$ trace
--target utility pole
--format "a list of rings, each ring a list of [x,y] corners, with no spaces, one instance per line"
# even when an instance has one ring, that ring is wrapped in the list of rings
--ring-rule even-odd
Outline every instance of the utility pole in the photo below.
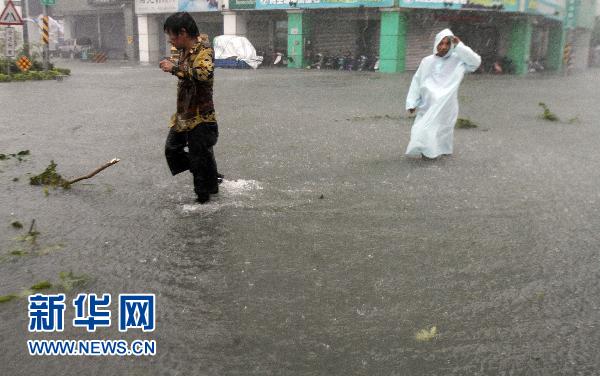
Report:
[[[30,57],[29,39],[28,26],[28,21],[25,19],[29,17],[29,0],[23,0],[24,5],[23,3],[22,9],[23,17],[24,24],[23,22],[23,44],[24,42],[23,48],[25,56]]]
[[[43,16],[42,35],[42,39],[44,44],[43,61],[44,69],[46,72],[49,68],[49,29],[48,10],[48,6],[44,2],[43,9]]]

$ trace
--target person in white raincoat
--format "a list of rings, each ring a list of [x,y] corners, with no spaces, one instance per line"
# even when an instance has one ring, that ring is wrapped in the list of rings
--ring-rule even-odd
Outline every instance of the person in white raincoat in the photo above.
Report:
[[[434,54],[426,57],[422,60],[417,71],[414,76],[406,100],[406,109],[411,113],[417,112],[416,118],[412,127],[410,141],[406,151],[408,156],[421,156],[425,158],[436,158],[442,155],[453,153],[453,133],[458,114],[458,103],[457,94],[459,86],[466,72],[473,72],[478,68],[481,62],[480,56],[462,42],[449,29],[445,29],[436,35],[433,50]]]

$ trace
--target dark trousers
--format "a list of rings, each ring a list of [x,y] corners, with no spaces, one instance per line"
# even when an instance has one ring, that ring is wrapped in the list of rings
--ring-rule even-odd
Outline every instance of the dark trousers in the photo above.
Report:
[[[218,130],[217,125],[209,125],[201,124],[191,130],[182,132],[177,132],[171,129],[168,134],[165,146],[165,154],[168,165],[172,174],[175,175],[187,170],[193,174],[194,189],[198,197],[206,197],[208,194],[218,192],[217,170],[217,166],[213,150],[213,146],[217,143],[218,135]],[[188,151],[183,150],[187,145]]]

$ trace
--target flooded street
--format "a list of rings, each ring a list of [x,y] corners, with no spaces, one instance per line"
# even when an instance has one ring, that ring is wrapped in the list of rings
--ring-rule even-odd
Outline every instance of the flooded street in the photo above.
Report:
[[[48,291],[58,294],[61,271],[86,276],[86,284],[66,292],[68,302],[81,292],[101,294],[156,293],[156,331],[120,333],[115,325],[90,333],[66,324],[64,333],[29,333],[26,297],[0,304],[0,375],[591,375],[600,367],[600,267],[600,156],[599,69],[572,76],[467,76],[459,92],[460,117],[472,120],[479,128],[455,130],[454,155],[432,162],[404,158],[412,123],[403,110],[411,75],[274,69],[216,71],[215,102],[221,135],[214,151],[225,180],[216,199],[207,205],[195,205],[191,174],[170,175],[163,155],[169,116],[175,111],[176,79],[154,67],[64,62],[58,64],[72,69],[72,76],[62,81],[0,84],[1,121],[0,154],[31,150],[22,162],[12,158],[0,161],[0,295],[18,294],[42,280],[56,285]],[[155,339],[158,347],[155,357],[33,357],[27,352],[27,339]],[[82,176],[114,157],[121,162],[67,190],[30,186],[28,174],[40,174],[53,159],[64,177]],[[34,245],[19,240],[34,219],[38,236]],[[542,101],[561,119],[558,123],[540,119]],[[436,327],[431,340],[417,339],[417,332]],[[73,309],[67,304],[65,323],[73,320]],[[22,222],[23,229],[12,228],[12,221]]]

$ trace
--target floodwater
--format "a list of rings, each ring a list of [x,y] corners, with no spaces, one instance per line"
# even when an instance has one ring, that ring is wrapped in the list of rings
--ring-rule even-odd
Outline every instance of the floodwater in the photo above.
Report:
[[[22,162],[12,158],[0,162],[0,251],[0,295],[18,294],[44,279],[56,285],[47,292],[61,292],[59,272],[87,275],[86,284],[66,292],[68,302],[81,292],[103,294],[156,293],[156,331],[119,333],[113,304],[113,326],[91,333],[72,327],[73,309],[67,304],[64,333],[28,333],[27,300],[23,297],[0,305],[0,375],[592,375],[600,368],[599,206],[600,70],[568,76],[499,77],[469,76],[460,90],[461,116],[478,124],[479,128],[455,131],[455,155],[432,162],[404,158],[411,123],[402,110],[411,75],[277,70],[220,70],[216,73],[215,96],[221,135],[216,150],[219,170],[227,176],[216,199],[206,206],[194,205],[191,175],[170,176],[162,153],[168,118],[175,107],[175,81],[154,67],[125,66],[62,62],[74,72],[66,81],[0,84],[1,121],[0,153],[32,152]],[[32,357],[27,352],[27,339],[153,339],[158,343],[155,357]],[[29,186],[27,173],[39,174],[53,159],[64,177],[81,176],[116,156],[122,162],[65,191]],[[562,120],[554,123],[540,119],[538,102],[545,102]],[[36,245],[18,241],[35,218]],[[416,333],[436,326],[434,338],[418,341]],[[24,229],[11,228],[12,221],[22,221]]]

